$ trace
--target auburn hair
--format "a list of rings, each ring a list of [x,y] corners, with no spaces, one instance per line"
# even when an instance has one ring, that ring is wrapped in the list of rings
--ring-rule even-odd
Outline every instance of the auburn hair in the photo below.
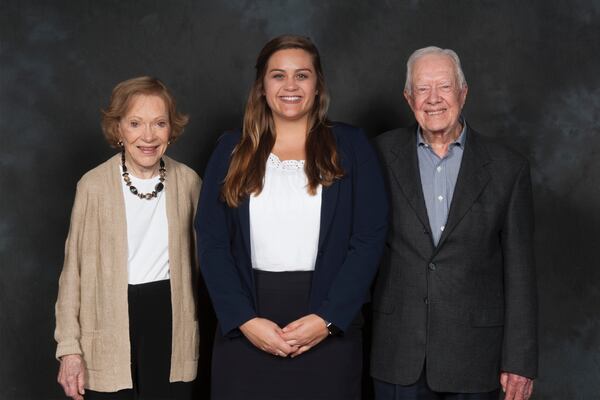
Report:
[[[245,109],[241,139],[232,152],[228,171],[220,194],[230,207],[237,207],[244,198],[252,194],[258,194],[262,191],[267,159],[275,143],[276,135],[273,117],[264,95],[264,81],[270,57],[278,51],[288,49],[300,49],[306,51],[311,57],[317,80],[316,86],[317,92],[313,107],[309,113],[308,129],[305,147],[306,158],[304,167],[308,182],[307,191],[314,196],[319,185],[327,187],[344,174],[336,147],[336,143],[327,114],[330,98],[325,82],[318,50],[311,40],[305,37],[293,35],[283,35],[270,40],[262,49],[257,58],[255,80],[250,91]]]
[[[105,138],[112,147],[119,148],[120,135],[119,130],[119,123],[122,117],[126,115],[135,97],[139,95],[155,95],[162,98],[169,113],[169,122],[171,130],[169,139],[172,143],[179,138],[188,122],[189,118],[188,116],[178,111],[175,99],[164,83],[155,77],[145,76],[140,76],[121,82],[114,87],[111,96],[108,107],[101,111],[102,115],[102,128]]]

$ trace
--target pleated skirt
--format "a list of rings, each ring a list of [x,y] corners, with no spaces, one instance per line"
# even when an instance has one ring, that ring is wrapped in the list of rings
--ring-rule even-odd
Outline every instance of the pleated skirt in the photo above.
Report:
[[[217,326],[213,350],[211,382],[212,400],[249,400],[253,399],[270,400],[315,400],[322,399],[359,400],[361,395],[362,351],[362,319],[360,315],[342,336],[330,336],[305,353],[295,358],[278,357],[257,349],[242,335],[232,338],[224,337]],[[273,321],[281,327],[309,313],[309,300],[312,272],[267,272],[254,270],[255,276],[259,316]]]

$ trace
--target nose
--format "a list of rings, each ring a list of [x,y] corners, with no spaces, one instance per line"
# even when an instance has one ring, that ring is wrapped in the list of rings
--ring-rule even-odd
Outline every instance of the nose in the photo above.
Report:
[[[153,128],[150,123],[146,123],[144,126],[144,128],[142,134],[142,139],[145,141],[150,142],[152,141],[154,136],[154,132]]]
[[[293,78],[295,77],[290,77],[286,79],[285,86],[284,85],[285,90],[290,91],[294,91],[298,89],[298,86],[296,80]]]
[[[440,100],[439,94],[437,88],[433,87],[430,91],[427,99],[428,103],[437,104]]]

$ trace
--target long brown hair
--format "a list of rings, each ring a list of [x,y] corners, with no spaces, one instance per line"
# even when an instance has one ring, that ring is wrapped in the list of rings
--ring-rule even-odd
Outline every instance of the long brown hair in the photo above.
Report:
[[[305,170],[308,182],[308,193],[315,195],[318,185],[330,186],[334,180],[344,175],[336,148],[335,140],[327,115],[330,98],[325,82],[317,48],[308,38],[294,35],[283,35],[270,40],[259,53],[256,64],[256,76],[246,104],[241,140],[233,151],[228,171],[222,189],[222,197],[230,207],[237,207],[245,197],[251,194],[259,194],[262,190],[267,159],[275,143],[275,129],[272,113],[263,94],[265,77],[270,57],[277,51],[287,49],[300,49],[310,53],[317,78],[317,93],[314,105],[309,114],[308,133],[305,146],[306,155]]]

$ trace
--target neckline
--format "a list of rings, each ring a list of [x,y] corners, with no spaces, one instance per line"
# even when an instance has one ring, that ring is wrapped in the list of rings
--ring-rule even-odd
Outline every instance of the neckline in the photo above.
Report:
[[[278,156],[273,153],[270,153],[267,161],[267,165],[274,167],[278,169],[287,170],[303,170],[304,168],[305,160],[280,160]]]
[[[140,182],[151,182],[158,181],[160,177],[160,174],[157,175],[151,178],[140,178],[134,175],[130,172],[129,175],[129,177],[133,180]],[[123,174],[123,170],[121,165],[119,165],[119,170],[121,176]],[[120,180],[124,183],[123,179]]]

